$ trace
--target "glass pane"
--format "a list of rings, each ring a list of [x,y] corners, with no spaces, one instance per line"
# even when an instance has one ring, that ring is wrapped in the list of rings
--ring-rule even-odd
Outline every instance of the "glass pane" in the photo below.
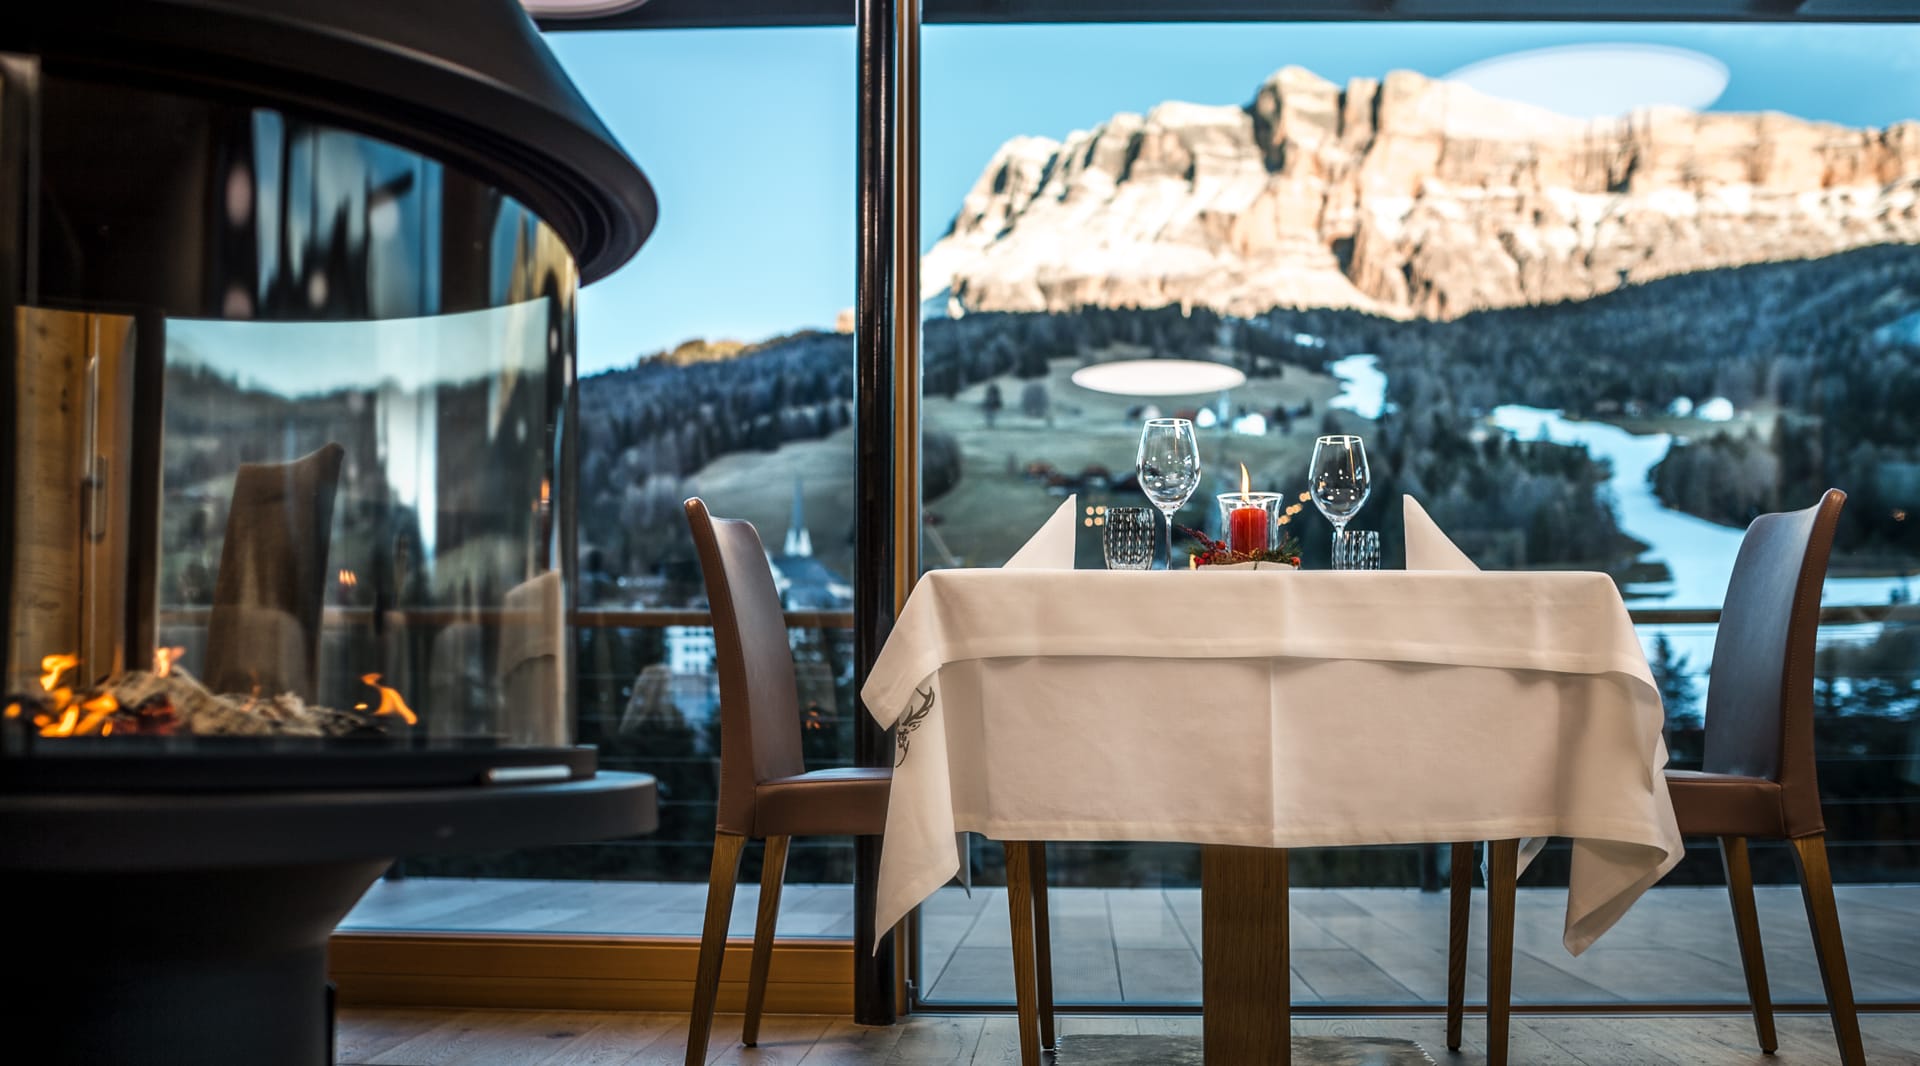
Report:
[[[1250,487],[1282,493],[1307,567],[1327,567],[1331,529],[1303,493],[1316,434],[1363,435],[1374,484],[1353,528],[1380,530],[1389,567],[1405,558],[1399,498],[1410,493],[1484,569],[1576,568],[1610,573],[1636,612],[1718,608],[1746,522],[1759,513],[1811,506],[1829,485],[1849,492],[1824,603],[1873,609],[1822,631],[1816,732],[1842,910],[1861,998],[1909,1000],[1920,985],[1865,933],[1914,910],[1917,730],[1912,585],[1919,566],[1920,440],[1910,415],[1920,347],[1920,220],[1913,207],[1920,90],[1902,69],[1920,28],[1846,26],[1194,24],[928,27],[923,38],[924,565],[999,566],[1070,493],[1077,495],[1080,567],[1100,566],[1101,507],[1146,505],[1132,467],[1143,418],[1182,415],[1197,424],[1206,482],[1174,520],[1222,538],[1214,495]],[[1443,990],[1446,854],[1412,846],[1299,852],[1293,860],[1296,1002],[1433,1003]],[[1189,847],[1072,844],[1054,847],[1056,989],[1062,1002],[1197,1003],[1197,856]],[[1718,859],[1708,841],[1583,958],[1557,948],[1566,852],[1552,850],[1527,873],[1521,941],[1543,944],[1529,998],[1563,1002],[1743,999],[1723,892]],[[930,1003],[1011,1002],[1003,896],[947,888],[924,910],[918,990]],[[1641,631],[1666,693],[1673,766],[1697,765],[1714,627],[1649,613]],[[1785,851],[1756,850],[1768,942],[1790,952],[1775,998],[1820,999]],[[1675,923],[1700,926],[1699,971],[1630,964]],[[1105,393],[1074,383],[1078,370],[1141,359],[1154,384]],[[1201,387],[1171,360],[1202,360],[1240,371],[1244,385]],[[975,842],[975,885],[999,883],[1000,846]]]
[[[633,263],[581,293],[579,560],[577,723],[579,741],[598,746],[603,768],[650,772],[660,780],[661,828],[647,837],[477,857],[408,861],[349,917],[347,927],[516,930],[698,935],[714,833],[720,745],[719,696],[704,586],[681,502],[699,494],[717,516],[751,519],[765,544],[791,625],[802,717],[795,724],[808,768],[850,764],[857,703],[852,690],[853,345],[839,324],[853,301],[853,36],[849,29],[554,33],[546,38],[608,126],[645,167],[662,201],[661,225]],[[802,838],[790,850],[780,929],[785,936],[852,936],[851,839]],[[735,907],[736,933],[750,933],[760,849],[750,849]]]
[[[161,554],[161,645],[179,649],[180,662],[224,691],[301,692],[332,708],[382,702],[381,684],[406,697],[428,737],[507,737],[525,742],[564,743],[567,722],[538,712],[566,706],[558,692],[531,699],[527,679],[496,681],[487,631],[503,648],[540,642],[542,629],[559,630],[561,597],[556,574],[548,591],[529,551],[546,540],[548,515],[535,505],[549,497],[547,338],[554,325],[544,300],[457,315],[360,323],[263,323],[175,320],[168,331],[162,538],[172,549]],[[326,455],[330,446],[341,451],[323,598],[335,623],[323,631],[316,684],[219,661],[216,576],[229,547],[250,469]],[[399,612],[380,627],[370,623],[375,612]],[[256,616],[244,624],[271,630],[273,622]]]

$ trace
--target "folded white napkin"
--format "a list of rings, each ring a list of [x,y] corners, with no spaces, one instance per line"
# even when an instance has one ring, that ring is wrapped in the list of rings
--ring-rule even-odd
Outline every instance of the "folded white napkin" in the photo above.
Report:
[[[1433,571],[1476,571],[1480,569],[1441,530],[1415,498],[1410,495],[1403,495],[1403,510],[1405,534],[1406,569]]]
[[[1077,494],[1070,494],[1034,535],[1003,565],[1007,568],[1074,569],[1077,504]]]

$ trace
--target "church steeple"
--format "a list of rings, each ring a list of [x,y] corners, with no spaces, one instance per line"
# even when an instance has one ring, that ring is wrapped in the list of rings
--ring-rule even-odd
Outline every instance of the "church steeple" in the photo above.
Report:
[[[792,557],[806,557],[813,555],[810,534],[806,526],[803,511],[802,479],[795,477],[793,501],[789,525],[786,535],[783,554]]]

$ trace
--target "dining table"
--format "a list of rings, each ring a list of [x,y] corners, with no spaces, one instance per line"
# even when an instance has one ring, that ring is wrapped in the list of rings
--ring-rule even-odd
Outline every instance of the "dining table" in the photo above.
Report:
[[[1290,1063],[1286,854],[1292,848],[1505,841],[1505,948],[1511,960],[1512,879],[1552,836],[1571,841],[1563,946],[1581,954],[1683,856],[1664,776],[1663,711],[1649,666],[1614,581],[1602,573],[1568,572],[1194,570],[952,569],[925,573],[907,600],[861,692],[866,708],[894,736],[894,775],[880,863],[876,931],[885,931],[963,870],[962,833],[1008,842],[1089,841],[1184,842],[1202,845],[1203,1047],[1208,1066]],[[1503,1057],[1512,965],[1490,964],[1488,1048]],[[1014,939],[1023,1062],[1039,1062],[1030,975],[1019,967],[1020,921]],[[1494,907],[1489,951],[1500,950],[1502,914]]]

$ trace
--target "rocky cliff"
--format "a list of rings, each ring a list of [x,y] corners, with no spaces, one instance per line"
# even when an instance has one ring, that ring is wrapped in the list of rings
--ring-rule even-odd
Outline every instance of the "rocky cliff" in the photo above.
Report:
[[[1586,298],[1629,283],[1708,268],[1820,256],[1881,242],[1920,243],[1920,121],[1865,131],[1773,113],[1737,114],[1650,108],[1620,119],[1576,120],[1404,71],[1338,85],[1291,66],[1270,77],[1246,107],[1163,103],[1144,116],[1125,113],[1065,141],[1018,137],[998,150],[922,267],[926,295],[948,310],[1057,310],[1080,306],[1204,305],[1237,314],[1304,306],[1353,307],[1390,315],[1450,318],[1478,309]]]

